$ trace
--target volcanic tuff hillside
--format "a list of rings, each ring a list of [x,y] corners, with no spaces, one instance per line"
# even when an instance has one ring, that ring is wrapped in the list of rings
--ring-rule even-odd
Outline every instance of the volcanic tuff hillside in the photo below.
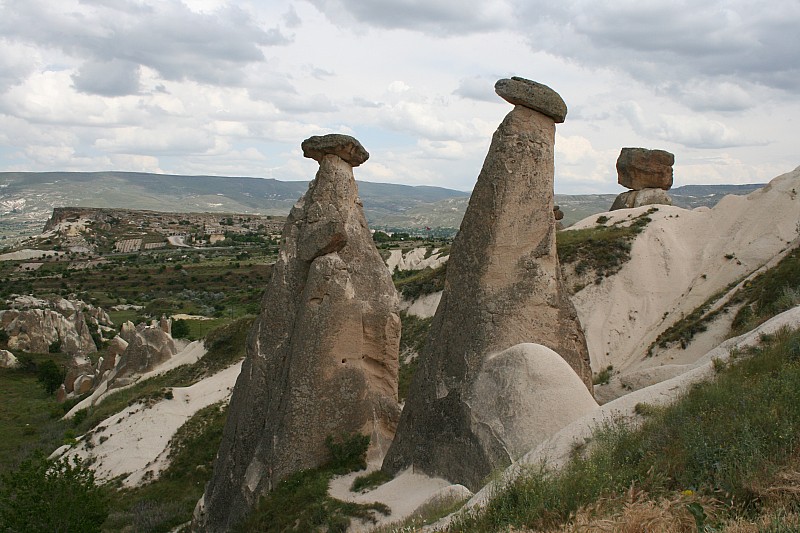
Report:
[[[184,176],[126,172],[49,172],[39,173],[1,172],[0,177],[0,236],[9,238],[39,233],[54,207],[76,206],[142,209],[158,211],[250,213],[268,215],[286,215],[299,196],[307,189],[307,182],[241,177]],[[370,226],[411,228],[438,227],[458,228],[469,198],[469,192],[434,187],[359,182],[359,191]],[[747,194],[759,185],[710,185],[672,188],[671,192],[675,205],[688,208],[714,204],[725,194]],[[556,195],[555,200],[565,214],[564,224],[569,225],[589,215],[607,210],[614,198],[613,194],[596,195]]]
[[[748,197],[730,197],[715,209],[692,212],[659,206],[658,211],[647,215],[652,219],[631,243],[630,260],[616,273],[584,287],[577,296],[579,312],[587,329],[596,373],[611,362],[615,369],[610,384],[597,387],[611,393],[606,399],[625,394],[597,412],[599,417],[626,405],[632,409],[637,402],[650,402],[654,394],[665,401],[673,396],[671,381],[635,392],[629,391],[681,372],[698,370],[691,361],[705,361],[703,346],[715,347],[718,328],[712,325],[702,339],[696,339],[684,350],[677,347],[656,349],[652,357],[630,362],[628,355],[636,344],[622,335],[616,340],[603,337],[598,332],[623,329],[638,337],[646,336],[648,341],[669,324],[662,324],[664,311],[669,311],[667,323],[689,312],[711,292],[726,285],[740,270],[743,274],[773,257],[777,250],[797,245],[797,223],[800,219],[800,180],[800,170],[774,180],[768,188]],[[118,414],[109,414],[106,423],[100,417],[91,425],[81,425],[74,431],[77,435],[94,426],[105,428],[78,440],[98,458],[94,467],[112,476],[135,473],[136,479],[147,474],[159,479],[161,470],[173,468],[167,447],[176,428],[202,406],[228,396],[239,368],[235,366],[201,380],[153,380],[146,405],[139,403]],[[352,496],[348,489],[353,479],[342,478],[342,497],[359,497],[369,502],[386,500],[394,510],[390,520],[403,516],[402,505],[410,511],[444,486],[420,476],[404,491],[395,481],[367,494]],[[601,225],[611,226],[619,218],[637,215],[642,209],[607,214],[607,221],[598,224],[599,215],[592,216],[576,226],[595,230]],[[243,321],[238,341],[209,339],[206,346],[228,352],[230,345],[242,349],[247,328]],[[175,497],[166,498],[157,511],[163,513],[170,500],[189,500],[187,510],[179,515],[187,521],[198,495],[169,492]],[[631,296],[627,293],[648,287],[664,292],[658,302]],[[206,463],[174,463],[194,477],[209,468],[213,453]],[[181,270],[166,270],[174,279],[198,274],[199,266],[187,262]],[[158,482],[123,497],[131,501],[174,481],[166,475],[163,486]],[[553,449],[569,452],[570,432],[552,440]],[[198,421],[210,416],[219,425],[219,407],[212,405],[198,415]],[[611,340],[616,345],[609,355],[596,348]],[[136,512],[138,506],[127,514],[142,520],[157,514]],[[234,362],[235,357],[226,356],[224,365],[214,366],[215,371]],[[135,273],[135,269],[116,272],[118,279]],[[154,419],[164,426],[161,432],[151,431]],[[153,395],[153,391],[170,391],[170,398]],[[185,373],[195,376],[194,366],[187,363]],[[566,428],[584,438],[583,428]],[[143,468],[133,464],[133,458],[151,466]],[[162,415],[167,409],[172,417],[167,424]],[[249,282],[262,288],[262,277]],[[204,356],[196,365],[211,365]],[[687,281],[695,280],[685,297]],[[728,324],[735,313],[729,313],[723,325]],[[146,274],[157,276],[154,266]],[[206,277],[200,283],[208,291]],[[605,327],[594,327],[605,319]],[[681,309],[672,310],[677,300]],[[687,254],[697,256],[687,262]],[[70,285],[78,280],[66,278]],[[124,424],[115,423],[124,416]],[[157,438],[160,446],[151,446]]]

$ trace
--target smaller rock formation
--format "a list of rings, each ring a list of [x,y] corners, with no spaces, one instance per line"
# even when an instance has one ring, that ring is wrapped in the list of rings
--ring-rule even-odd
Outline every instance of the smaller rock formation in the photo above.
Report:
[[[129,321],[122,325],[120,334],[109,341],[104,356],[99,358],[95,365],[87,358],[79,355],[73,357],[67,368],[65,381],[57,392],[57,401],[62,402],[100,388],[111,389],[131,384],[137,380],[140,374],[150,371],[176,354],[178,349],[169,332],[172,323],[169,319],[163,318],[148,325],[144,323],[135,326]]]
[[[0,350],[0,368],[5,368],[7,369],[16,368],[20,366],[18,359],[14,355],[14,354],[7,350]]]
[[[560,231],[564,229],[564,225],[562,221],[564,217],[564,213],[560,210],[560,206],[555,205],[553,209],[554,215],[556,222],[556,231]]]
[[[88,377],[90,382],[89,389],[93,383],[96,372],[94,367],[88,358],[81,356],[74,356],[67,366],[64,383],[65,393],[68,395],[76,391],[78,396],[83,392],[77,392],[77,388],[75,384],[79,379],[84,383],[83,387],[86,387],[85,383],[87,380],[82,378]]]
[[[619,184],[631,190],[620,194],[613,203],[610,210],[630,208],[654,204],[672,205],[672,200],[666,192],[673,186],[673,173],[674,155],[664,150],[651,150],[643,148],[622,148],[620,155],[616,163]]]
[[[120,357],[128,347],[128,342],[118,335],[110,340],[106,349],[106,353],[101,362],[99,362],[99,373],[101,377],[107,372],[112,370],[116,367]]]
[[[167,360],[177,353],[177,347],[169,332],[171,328],[171,320],[163,319],[148,326],[142,323],[135,327],[129,322],[123,324],[120,334],[121,340],[128,343],[120,362],[116,365],[118,369],[117,377],[146,372]],[[121,343],[117,341],[116,345],[120,347]]]

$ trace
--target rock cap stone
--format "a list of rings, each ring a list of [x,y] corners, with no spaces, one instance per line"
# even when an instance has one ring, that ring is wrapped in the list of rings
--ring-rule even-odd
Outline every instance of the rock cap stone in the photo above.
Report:
[[[320,136],[313,136],[303,141],[301,145],[304,156],[315,160],[319,162],[326,155],[331,154],[336,155],[352,166],[355,167],[363,163],[369,158],[369,154],[357,139],[351,136],[343,134],[329,134]]]
[[[495,90],[498,95],[513,105],[521,105],[539,112],[551,118],[557,123],[563,123],[567,114],[567,106],[559,94],[548,86],[524,78],[516,77],[498,80],[495,85]]]
[[[665,150],[625,147],[621,151],[616,163],[616,167],[618,174],[618,183],[626,188],[634,190],[640,190],[648,188],[657,188],[669,191],[673,183],[673,168],[675,155]]]

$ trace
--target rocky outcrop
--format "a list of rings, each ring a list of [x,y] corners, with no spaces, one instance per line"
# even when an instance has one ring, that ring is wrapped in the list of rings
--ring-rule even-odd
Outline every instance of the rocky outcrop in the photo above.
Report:
[[[170,320],[163,320],[149,325],[142,323],[135,327],[129,322],[122,326],[120,336],[122,341],[128,343],[117,367],[117,377],[146,372],[167,360],[177,353],[177,347],[169,332],[170,328]],[[118,346],[122,344],[118,342]]]
[[[59,351],[70,354],[84,354],[96,352],[97,347],[92,337],[92,330],[97,331],[102,327],[107,327],[112,325],[106,312],[79,300],[70,300],[59,298],[47,300],[26,296],[17,296],[10,304],[11,309],[0,311],[0,328],[4,329],[9,338],[8,345],[9,349],[38,353],[47,353],[54,345]]]
[[[358,432],[371,436],[370,453],[379,457],[392,437],[398,420],[397,383],[400,323],[397,311],[398,297],[389,274],[376,249],[366,223],[351,166],[366,161],[367,153],[353,137],[337,135],[312,138],[303,143],[304,154],[319,161],[320,168],[306,193],[291,210],[283,232],[283,243],[262,303],[261,312],[248,338],[247,356],[232,396],[224,433],[211,480],[195,512],[194,531],[226,531],[246,516],[259,497],[292,473],[320,465],[330,457],[324,439]]]
[[[391,250],[385,262],[390,272],[414,270],[435,269],[446,263],[448,259],[448,255],[443,254],[441,250],[437,248],[432,249],[423,247],[419,247],[408,251],[401,249],[397,249]]]
[[[120,356],[124,353],[128,346],[128,342],[118,335],[109,341],[106,352],[101,362],[98,362],[98,372],[101,377],[107,372],[113,370],[116,366]]]
[[[114,389],[134,383],[144,374],[154,369],[174,356],[179,348],[169,332],[171,328],[171,320],[163,318],[159,321],[153,320],[149,325],[142,323],[135,326],[129,321],[121,325],[121,333],[108,342],[104,355],[93,364],[88,358],[81,356],[74,356],[68,365],[65,380],[61,387],[57,392],[57,401],[62,402],[82,395],[91,391]]]
[[[5,368],[7,369],[12,368],[16,368],[20,366],[18,359],[14,355],[14,354],[7,350],[0,350],[0,368]]]
[[[481,426],[487,415],[476,412],[478,383],[483,383],[491,355],[523,343],[538,343],[555,351],[568,363],[588,392],[591,388],[591,371],[583,331],[563,283],[557,255],[553,199],[555,119],[535,109],[552,106],[558,95],[547,87],[544,105],[518,105],[508,114],[495,133],[459,232],[452,246],[444,291],[401,418],[397,433],[382,468],[392,474],[411,465],[430,475],[437,475],[474,489],[494,470],[510,463],[520,445],[504,441],[504,436]],[[498,88],[511,93],[510,87],[529,82],[516,78],[498,82]],[[530,388],[538,386],[534,379],[527,383]],[[536,91],[543,91],[541,84],[535,84]],[[514,93],[527,94],[522,88]]]
[[[87,381],[80,378],[89,377],[90,379],[89,388],[93,382],[95,374],[95,369],[90,360],[81,356],[74,356],[67,366],[64,384],[65,393],[68,394],[75,392],[79,395],[83,393],[76,390],[82,387],[75,387],[76,381],[80,379],[81,383]],[[87,387],[84,383],[83,387]]]
[[[660,189],[646,188],[647,189],[634,190],[619,194],[614,201],[609,211],[638,207],[645,205],[672,205],[672,200],[665,190]]]
[[[81,312],[77,312],[71,317],[67,317],[55,311],[48,309],[40,309],[20,310],[12,309],[0,311],[0,326],[5,330],[9,337],[7,345],[10,349],[36,353],[47,353],[51,346],[57,346],[59,351],[70,354],[81,354],[97,352],[97,348]]]
[[[672,201],[669,195],[665,192],[671,188],[673,183],[673,173],[674,155],[664,150],[651,150],[643,148],[622,148],[621,152],[616,163],[619,184],[631,190],[617,196],[610,210],[636,207],[654,204],[672,205]]]

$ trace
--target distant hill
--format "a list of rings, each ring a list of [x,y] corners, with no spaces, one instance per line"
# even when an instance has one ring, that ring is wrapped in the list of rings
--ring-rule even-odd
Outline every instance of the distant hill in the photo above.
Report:
[[[0,172],[0,237],[11,238],[39,233],[54,208],[70,206],[123,208],[173,212],[217,212],[285,215],[307,188],[307,182],[243,177],[189,176],[126,172]],[[470,193],[438,187],[359,182],[360,194],[369,223],[377,227],[417,228],[424,227],[459,227]],[[725,194],[746,194],[761,185],[690,185],[671,190],[676,205],[684,207],[715,204]],[[594,213],[606,211],[616,195],[556,195],[556,202],[565,214],[565,224],[571,224]]]

